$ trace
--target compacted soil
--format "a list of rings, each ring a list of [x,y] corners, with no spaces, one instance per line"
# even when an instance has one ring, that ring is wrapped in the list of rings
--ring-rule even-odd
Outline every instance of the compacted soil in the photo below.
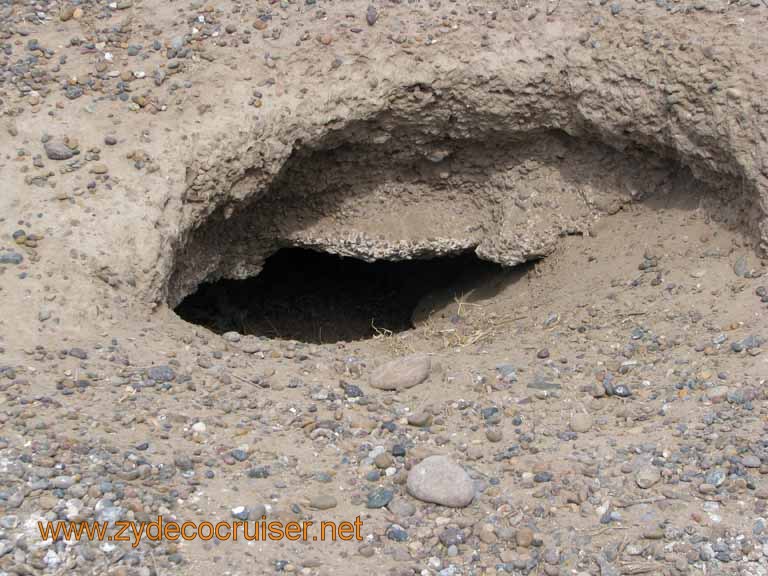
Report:
[[[210,574],[397,575],[768,575],[768,224],[768,4],[764,1],[343,1],[0,0],[0,576],[57,574],[158,576]],[[55,541],[41,539],[38,521],[155,521],[363,521],[359,541]]]

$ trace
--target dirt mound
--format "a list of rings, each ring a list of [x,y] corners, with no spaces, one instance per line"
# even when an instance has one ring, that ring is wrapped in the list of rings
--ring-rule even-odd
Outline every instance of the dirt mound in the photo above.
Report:
[[[768,194],[765,43],[768,9],[762,2],[534,2],[498,0],[485,3],[298,0],[177,4],[143,0],[49,2],[0,4],[0,495],[0,574],[73,574],[156,575],[214,573],[519,575],[722,574],[766,576],[768,460],[765,441]],[[354,522],[362,528],[359,541],[233,541],[229,539],[53,542],[40,537],[38,521],[156,521]]]

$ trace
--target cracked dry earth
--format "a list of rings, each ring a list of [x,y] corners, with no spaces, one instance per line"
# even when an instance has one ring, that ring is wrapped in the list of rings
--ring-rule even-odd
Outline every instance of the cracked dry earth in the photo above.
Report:
[[[768,7],[763,0],[380,2],[309,0],[209,1],[1,1],[0,13],[0,575],[387,574],[491,575],[768,574],[768,367],[767,357],[768,111]],[[503,273],[459,275],[421,297],[404,332],[380,328],[332,343],[309,327],[301,340],[249,333],[259,319],[234,316],[226,296],[212,308],[223,324],[194,325],[173,311],[203,285],[256,277],[279,248],[306,249],[368,262],[419,262],[463,254],[505,267]],[[363,519],[361,542],[142,541],[137,547],[117,542],[42,541],[38,520],[155,520],[177,521]],[[329,331],[345,335],[354,322],[345,311],[320,317]]]

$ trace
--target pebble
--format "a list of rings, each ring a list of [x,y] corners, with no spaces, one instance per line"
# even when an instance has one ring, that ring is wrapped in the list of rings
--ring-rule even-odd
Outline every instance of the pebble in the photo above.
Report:
[[[581,433],[585,433],[590,431],[593,425],[593,419],[589,414],[582,412],[576,412],[571,416],[570,427],[573,432]]]
[[[473,501],[475,494],[473,481],[464,469],[447,456],[443,455],[428,456],[411,469],[407,478],[407,489],[409,494],[418,500],[437,504],[448,507],[462,508],[467,506]]]
[[[52,160],[61,161],[70,159],[75,155],[75,151],[68,146],[64,141],[56,139],[57,140],[50,140],[44,143],[44,149],[47,157]]]
[[[503,434],[500,428],[491,428],[486,431],[486,437],[490,442],[495,443],[500,442],[503,438]]]
[[[378,19],[378,11],[373,5],[369,5],[366,11],[366,21],[369,26],[373,26]]]
[[[661,473],[657,468],[649,464],[640,467],[635,474],[635,482],[637,486],[643,489],[647,489],[658,483],[661,479]]]
[[[388,527],[385,533],[388,539],[397,542],[404,542],[408,540],[409,536],[406,530],[401,526],[394,524]]]
[[[534,536],[534,532],[530,528],[526,527],[522,527],[517,530],[515,536],[516,542],[519,547],[524,548],[529,548],[533,544]]]
[[[158,366],[153,366],[148,369],[148,377],[152,380],[156,382],[168,382],[173,381],[176,377],[175,371],[170,367],[166,365],[162,365]]]
[[[761,460],[755,455],[750,454],[742,457],[741,460],[742,465],[748,468],[761,468]]]
[[[366,504],[367,508],[373,509],[382,508],[388,506],[394,497],[394,493],[391,489],[383,488],[379,488],[372,491],[368,494]]]
[[[750,269],[746,255],[741,255],[735,262],[733,266],[733,270],[736,276],[744,278],[750,277]]]
[[[309,506],[311,508],[319,510],[326,510],[334,508],[338,505],[338,501],[333,495],[327,494],[319,494],[314,496],[310,499]]]
[[[24,259],[22,255],[15,252],[0,252],[0,264],[10,264],[17,265],[21,263]]]
[[[415,427],[426,427],[430,425],[432,421],[432,415],[426,412],[419,412],[417,413],[409,414],[407,418],[408,424]]]
[[[372,373],[369,380],[371,387],[382,390],[397,391],[407,389],[422,383],[429,377],[431,366],[430,356],[424,355],[412,355],[393,360],[381,366]]]

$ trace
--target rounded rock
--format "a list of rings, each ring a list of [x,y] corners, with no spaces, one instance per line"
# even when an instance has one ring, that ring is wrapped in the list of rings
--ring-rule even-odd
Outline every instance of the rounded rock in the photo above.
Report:
[[[409,494],[419,500],[448,507],[461,508],[468,506],[473,500],[475,495],[474,484],[468,473],[459,465],[447,456],[441,455],[434,455],[426,458],[412,468],[407,477],[407,489]]]
[[[418,354],[393,360],[379,367],[371,374],[369,382],[371,387],[382,390],[397,391],[407,389],[422,383],[428,378],[431,368],[431,360],[429,356]]]

